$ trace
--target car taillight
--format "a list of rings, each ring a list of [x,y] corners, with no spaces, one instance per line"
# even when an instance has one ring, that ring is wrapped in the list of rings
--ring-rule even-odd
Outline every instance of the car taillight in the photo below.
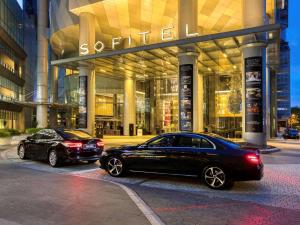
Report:
[[[259,155],[253,154],[250,154],[246,155],[246,157],[247,161],[251,163],[257,164],[260,162],[260,158]]]
[[[98,146],[96,147],[104,147],[104,142],[100,141],[97,141],[96,145]]]
[[[66,142],[68,141],[62,143],[69,148],[82,148],[83,144],[80,142]]]

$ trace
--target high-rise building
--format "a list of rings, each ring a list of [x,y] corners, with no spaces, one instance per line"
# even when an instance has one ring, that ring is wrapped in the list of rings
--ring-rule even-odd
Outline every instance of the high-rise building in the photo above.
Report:
[[[23,9],[20,6],[16,0],[0,0],[0,74],[0,128],[10,128],[22,130],[27,127],[31,127],[35,126],[33,116],[35,112],[35,107],[33,103],[35,90],[34,86],[36,78],[37,33],[36,24],[37,19],[36,14],[36,0],[24,0]]]
[[[24,100],[24,90],[26,71],[25,67],[27,54],[24,49],[24,26],[23,21],[24,15],[23,11],[16,0],[0,0],[0,128],[11,128],[23,130],[25,124],[24,107],[17,103]]]
[[[282,29],[280,45],[280,53],[279,68],[276,73],[277,79],[277,113],[278,127],[282,129],[286,128],[288,119],[290,117],[291,111],[290,85],[290,51],[289,44],[286,40],[286,30],[288,27],[288,0],[283,0],[285,1],[280,1],[280,5],[278,6],[277,15],[277,19],[280,24],[282,24]]]

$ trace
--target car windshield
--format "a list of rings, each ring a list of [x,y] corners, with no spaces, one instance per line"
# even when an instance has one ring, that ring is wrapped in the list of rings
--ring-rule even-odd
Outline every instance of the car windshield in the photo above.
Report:
[[[78,139],[76,140],[83,139],[91,139],[92,137],[88,134],[82,131],[76,130],[67,130],[63,131],[58,131],[59,134],[65,139]]]

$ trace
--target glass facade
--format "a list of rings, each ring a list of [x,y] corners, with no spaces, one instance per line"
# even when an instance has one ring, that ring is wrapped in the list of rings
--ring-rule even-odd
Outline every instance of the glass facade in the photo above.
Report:
[[[15,112],[13,112],[5,110],[0,110],[0,129],[6,128],[11,129],[16,129],[17,125],[17,124],[19,113]]]
[[[0,25],[9,35],[11,37],[22,47],[24,46],[24,37],[23,16],[23,12],[16,0],[0,0]]]
[[[26,56],[24,49],[24,12],[20,7],[16,0],[0,0],[0,27],[1,31],[0,44],[0,100],[1,104],[0,115],[0,128],[24,129],[25,122],[23,120],[23,110],[21,106],[14,103],[16,101],[25,101],[24,88],[24,82],[26,71],[25,72]]]

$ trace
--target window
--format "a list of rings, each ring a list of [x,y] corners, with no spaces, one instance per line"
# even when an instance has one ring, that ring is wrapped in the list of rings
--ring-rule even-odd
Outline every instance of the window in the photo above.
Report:
[[[180,136],[177,144],[176,147],[183,147],[200,148],[214,148],[212,144],[207,140],[203,138],[196,136]]]
[[[76,130],[67,130],[63,131],[57,131],[58,134],[64,139],[73,139],[77,140],[86,139],[90,139],[92,138],[89,134],[82,131]]]
[[[207,140],[202,138],[201,141],[201,148],[214,148],[212,144]]]
[[[175,138],[175,136],[167,136],[165,137],[161,137],[152,141],[148,143],[148,147],[169,147],[173,146]]]

